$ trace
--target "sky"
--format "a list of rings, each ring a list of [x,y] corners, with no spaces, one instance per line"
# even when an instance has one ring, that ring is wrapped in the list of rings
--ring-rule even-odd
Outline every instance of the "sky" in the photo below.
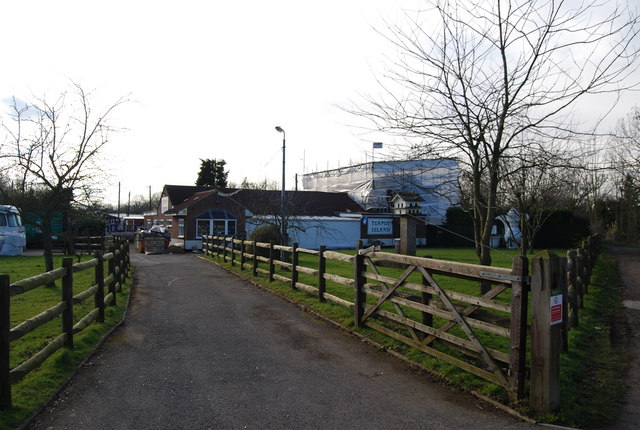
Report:
[[[31,1],[2,2],[0,6],[0,29],[2,65],[0,69],[0,100],[13,96],[26,100],[41,96],[54,98],[73,81],[92,93],[96,110],[124,96],[132,100],[113,113],[110,123],[125,130],[112,136],[104,154],[110,179],[104,195],[107,201],[116,203],[119,182],[122,198],[161,191],[163,184],[194,185],[202,158],[225,159],[230,181],[240,185],[244,178],[254,182],[266,180],[280,183],[282,175],[282,135],[274,129],[280,125],[286,132],[286,188],[293,188],[295,175],[340,167],[372,158],[372,142],[384,142],[384,150],[376,150],[375,159],[381,159],[394,142],[391,136],[362,133],[358,119],[341,109],[364,94],[375,94],[379,89],[374,74],[383,68],[384,55],[390,53],[388,44],[376,30],[384,29],[384,22],[401,22],[405,11],[418,9],[420,0],[326,0],[319,2],[287,0],[187,1]],[[618,109],[626,113],[634,103],[629,98]]]

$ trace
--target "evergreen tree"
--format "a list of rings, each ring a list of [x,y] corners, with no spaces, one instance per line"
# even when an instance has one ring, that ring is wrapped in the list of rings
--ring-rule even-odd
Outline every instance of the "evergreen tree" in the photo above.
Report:
[[[228,171],[224,170],[226,163],[223,159],[218,160],[216,159],[200,159],[201,163],[200,170],[197,177],[196,186],[200,186],[219,187],[223,188],[227,187],[227,181]]]

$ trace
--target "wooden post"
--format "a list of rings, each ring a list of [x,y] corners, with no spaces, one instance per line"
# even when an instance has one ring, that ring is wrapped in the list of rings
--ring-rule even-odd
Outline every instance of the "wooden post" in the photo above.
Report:
[[[95,278],[94,276],[95,283],[98,287],[98,288],[94,296],[94,302],[95,308],[98,308],[99,310],[97,321],[100,323],[104,323],[105,318],[104,297],[104,262],[103,255],[101,251],[95,251],[94,258],[98,259],[98,263],[95,268]]]
[[[361,320],[365,310],[366,296],[364,289],[364,285],[367,279],[362,274],[365,269],[364,256],[359,253],[359,251],[362,247],[362,241],[358,240],[356,246],[356,252],[354,260],[354,319],[355,327],[361,327]]]
[[[235,264],[235,236],[231,236],[230,245],[230,252],[231,266],[233,267]]]
[[[524,395],[526,373],[527,325],[528,293],[528,261],[526,257],[520,256],[514,258],[512,266],[512,274],[516,280],[512,282],[511,293],[511,314],[510,337],[509,362],[509,394],[512,399],[522,399]]]
[[[113,257],[108,262],[108,275],[113,274],[113,280],[109,283],[108,288],[109,293],[113,293],[113,299],[110,304],[110,306],[116,306],[116,288],[118,283],[117,281],[116,268],[118,267],[117,262],[116,249],[120,249],[119,245],[118,248],[110,247],[109,252],[113,253]],[[121,272],[125,269],[123,268],[125,267],[121,268]],[[120,287],[122,284],[120,281]]]
[[[240,245],[240,269],[241,271],[244,270],[245,262],[245,241],[243,240],[241,240]]]
[[[8,274],[1,274],[0,277],[0,408],[11,408],[12,404],[11,393],[10,370],[10,279]]]
[[[274,244],[273,240],[270,241],[269,254],[269,282],[273,282],[274,278],[275,271],[274,260]]]
[[[227,261],[226,258],[227,253],[226,240],[227,242],[226,236],[223,236],[222,243],[223,258],[223,262],[227,263],[225,262]]]
[[[257,241],[253,239],[253,258],[252,262],[253,276],[255,277],[259,276],[257,271],[258,267],[258,262],[257,255],[258,257],[257,248]]]
[[[569,314],[568,312],[569,308],[568,281],[567,273],[568,271],[567,267],[568,263],[566,258],[561,258],[559,263],[560,271],[558,278],[558,284],[562,294],[562,337],[563,341],[562,348],[563,353],[568,351],[568,342],[569,320]]]
[[[296,289],[297,289],[296,285],[298,281],[298,273],[297,269],[299,256],[298,251],[298,243],[293,243],[292,250],[292,261],[291,284],[291,288],[295,290]]]
[[[326,258],[324,255],[327,246],[321,245],[319,249],[319,259],[318,282],[318,286],[319,302],[325,302],[325,298],[324,295],[326,291],[326,281],[325,277],[326,267]]]
[[[433,314],[426,312],[422,312],[422,323],[427,326],[432,327],[433,325]],[[432,297],[433,296],[429,293],[422,292],[421,295],[421,303],[425,305],[430,305]],[[427,279],[422,274],[422,285],[429,285]]]
[[[578,282],[580,286],[580,293],[583,299],[583,296],[588,293],[588,285],[587,266],[588,262],[586,254],[584,248],[580,248],[576,250],[577,252],[577,272]]]
[[[61,301],[67,304],[62,316],[62,331],[67,334],[64,346],[68,348],[74,348],[73,331],[73,324],[74,320],[73,313],[73,258],[69,257],[65,257],[62,261],[62,266],[65,270],[65,274],[62,279]]]
[[[562,276],[560,259],[546,250],[532,259],[531,294],[532,301],[531,350],[531,378],[530,401],[532,408],[544,413],[552,412],[558,409],[560,405],[560,354],[562,347],[562,324],[552,325],[551,298],[560,291],[559,280]]]
[[[574,249],[567,252],[567,272],[568,294],[571,307],[571,311],[569,316],[571,327],[577,327],[579,324],[579,309],[582,308],[582,298],[579,293],[576,283],[576,261],[577,253]]]

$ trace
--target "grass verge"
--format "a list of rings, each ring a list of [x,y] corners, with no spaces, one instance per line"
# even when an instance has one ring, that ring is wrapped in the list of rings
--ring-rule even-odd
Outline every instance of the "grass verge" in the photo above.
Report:
[[[117,306],[108,306],[105,310],[105,323],[94,323],[74,336],[74,350],[63,348],[50,357],[38,368],[29,374],[19,383],[12,385],[12,409],[0,410],[0,430],[7,430],[16,428],[37,411],[62,387],[77,368],[94,350],[105,335],[122,320],[127,305],[131,282],[130,276],[117,296]],[[11,326],[13,327],[28,318],[32,317],[58,302],[61,294],[59,281],[55,288],[41,287],[24,294],[12,297],[11,308]],[[60,318],[56,318],[28,335],[12,343],[10,358],[12,368],[39,350],[61,332]],[[43,257],[19,257],[1,258],[2,272],[9,274],[12,282],[44,272]],[[74,295],[90,287],[93,282],[93,270],[87,270],[74,275]],[[82,305],[74,306],[74,314],[76,322],[85,315],[93,305],[93,299],[89,298]],[[63,256],[56,256],[54,266],[60,267]]]
[[[569,352],[561,356],[561,410],[557,417],[557,423],[580,428],[601,428],[614,424],[620,414],[626,390],[626,379],[631,357],[618,335],[624,323],[622,300],[622,284],[618,274],[614,258],[604,252],[600,257],[592,275],[588,293],[585,297],[584,306],[580,314],[580,325],[569,332]]]

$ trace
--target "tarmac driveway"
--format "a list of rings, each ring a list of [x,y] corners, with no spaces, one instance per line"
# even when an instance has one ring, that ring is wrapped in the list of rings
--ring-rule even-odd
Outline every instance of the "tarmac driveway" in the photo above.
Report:
[[[411,429],[460,429],[532,428],[531,424],[523,423],[467,395],[454,392],[385,353],[302,312],[293,305],[193,255],[132,255],[138,281],[126,322],[86,367],[82,368],[61,396],[35,420],[30,428],[43,429]]]

